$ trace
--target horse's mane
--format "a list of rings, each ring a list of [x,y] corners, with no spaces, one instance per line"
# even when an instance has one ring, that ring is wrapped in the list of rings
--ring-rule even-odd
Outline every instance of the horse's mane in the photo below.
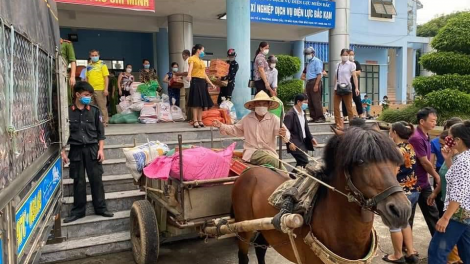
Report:
[[[387,135],[373,127],[369,126],[351,127],[342,135],[334,135],[328,142],[325,148],[323,158],[324,162],[322,179],[328,182],[334,177],[336,170],[350,169],[354,165],[365,163],[392,162],[398,165],[403,164],[403,157],[394,143]]]

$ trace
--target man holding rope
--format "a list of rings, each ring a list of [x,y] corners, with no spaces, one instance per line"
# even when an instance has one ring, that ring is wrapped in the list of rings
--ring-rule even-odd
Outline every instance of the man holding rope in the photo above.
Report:
[[[276,150],[276,142],[277,136],[281,136],[285,144],[290,141],[290,133],[283,124],[281,128],[281,122],[278,117],[268,111],[279,107],[279,103],[270,98],[263,90],[256,95],[254,99],[245,103],[244,107],[253,112],[247,115],[235,125],[226,125],[217,120],[213,120],[213,126],[219,128],[221,135],[229,135],[237,137],[244,137],[244,143],[243,160],[254,165],[270,165],[276,168],[286,171],[288,170],[278,161]]]

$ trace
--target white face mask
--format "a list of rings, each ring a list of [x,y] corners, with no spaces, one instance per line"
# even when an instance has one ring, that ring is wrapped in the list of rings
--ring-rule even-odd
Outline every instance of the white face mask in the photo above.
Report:
[[[269,49],[265,49],[267,50],[263,50],[263,54],[266,55],[270,54],[269,53]]]
[[[276,68],[276,64],[274,63],[272,64],[270,64],[270,66],[272,69]]]
[[[342,62],[347,62],[349,60],[349,56],[341,56]]]
[[[268,111],[268,107],[255,107],[255,113],[259,115],[260,116],[265,116]]]
[[[307,55],[306,58],[308,60],[312,60],[313,59],[313,55]]]
[[[350,57],[349,55],[349,60],[352,62],[354,62],[355,57],[356,56],[352,55]]]
[[[126,72],[129,73],[133,72],[132,71],[132,69],[130,68],[126,68]]]

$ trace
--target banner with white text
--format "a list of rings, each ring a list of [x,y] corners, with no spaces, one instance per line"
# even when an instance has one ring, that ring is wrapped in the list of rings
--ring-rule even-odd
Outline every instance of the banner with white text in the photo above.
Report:
[[[59,3],[64,3],[82,5],[105,7],[131,10],[138,11],[146,11],[155,12],[155,0],[55,0]]]

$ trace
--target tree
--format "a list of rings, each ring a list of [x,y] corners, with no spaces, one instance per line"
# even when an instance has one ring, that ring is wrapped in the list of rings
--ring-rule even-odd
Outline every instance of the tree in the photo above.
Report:
[[[455,17],[464,12],[469,12],[467,11],[459,11],[461,12],[457,12],[450,14],[446,15],[442,15],[433,19],[430,21],[422,25],[418,25],[417,30],[417,36],[424,37],[434,37],[438,34],[439,30],[443,28],[447,23],[449,20]]]

